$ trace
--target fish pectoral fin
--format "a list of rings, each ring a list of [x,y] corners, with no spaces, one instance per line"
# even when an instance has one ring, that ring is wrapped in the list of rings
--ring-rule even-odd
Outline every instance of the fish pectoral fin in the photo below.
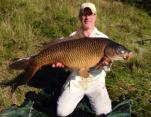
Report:
[[[79,71],[79,75],[84,78],[88,78],[90,74],[89,73],[88,71],[90,70],[87,68],[81,68]]]
[[[97,68],[100,68],[106,66],[110,66],[112,64],[112,60],[109,58],[104,56],[97,64]]]

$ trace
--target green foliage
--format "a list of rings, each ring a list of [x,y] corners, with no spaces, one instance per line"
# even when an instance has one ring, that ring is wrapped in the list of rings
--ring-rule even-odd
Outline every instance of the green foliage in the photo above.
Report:
[[[113,63],[112,69],[107,75],[107,87],[108,87],[110,96],[112,100],[118,100],[122,99],[129,98],[133,100],[132,110],[140,117],[151,116],[151,94],[151,89],[150,91],[151,83],[151,72],[150,68],[151,64],[151,55],[150,53],[151,49],[150,44],[151,46],[150,36],[151,38],[151,17],[148,15],[149,11],[146,12],[133,4],[125,4],[125,2],[116,1],[110,0],[93,0],[98,10],[97,18],[97,26],[102,32],[106,33],[109,37],[118,42],[124,45],[134,52],[134,56],[133,60],[127,63],[118,63],[120,62]],[[0,0],[0,67],[0,77],[1,81],[5,79],[6,80],[10,80],[17,76],[21,72],[8,69],[8,65],[11,59],[18,57],[30,56],[37,52],[37,46],[39,43],[49,41],[51,37],[54,39],[59,38],[63,36],[68,36],[72,32],[76,30],[80,25],[78,18],[78,14],[79,6],[84,0],[71,1],[65,0],[66,1],[58,0],[55,1],[51,0]],[[12,104],[13,103],[20,104],[23,102],[25,93],[30,90],[37,90],[27,86],[22,86],[12,95],[10,92],[10,88],[0,88],[0,93],[4,95],[0,95],[0,110]],[[140,1],[144,4],[146,2]],[[151,2],[148,0],[149,4]]]
[[[122,1],[129,4],[134,5],[137,7],[142,9],[146,11],[147,13],[148,11],[148,13],[151,17],[151,0],[120,0]]]
[[[52,38],[60,37],[64,35],[66,35],[67,36],[70,32],[71,34],[71,30],[73,30],[73,27],[71,26],[76,25],[77,21],[78,22],[77,18],[73,17],[72,17],[68,14],[63,14],[68,12],[66,11],[58,10],[56,13],[56,15],[52,17],[51,21],[48,19],[43,19],[43,21],[34,21],[32,24],[33,28],[39,30],[40,34],[47,37],[54,37]],[[66,22],[66,24],[63,23]],[[51,22],[53,23],[48,23]]]

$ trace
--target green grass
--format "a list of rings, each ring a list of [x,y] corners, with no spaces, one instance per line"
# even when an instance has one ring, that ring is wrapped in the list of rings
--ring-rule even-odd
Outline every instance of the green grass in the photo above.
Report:
[[[98,10],[98,14],[97,25],[98,29],[105,33],[114,40],[124,45],[129,48],[134,52],[135,56],[133,60],[127,63],[114,63],[110,72],[108,72],[106,81],[110,96],[112,100],[116,100],[125,99],[129,98],[133,100],[132,111],[136,113],[141,117],[147,117],[151,116],[151,68],[150,70],[151,62],[151,55],[150,53],[151,49],[150,45],[151,41],[144,41],[144,43],[136,43],[136,41],[141,40],[150,39],[151,35],[151,17],[144,11],[133,6],[116,1],[108,0],[93,0]],[[21,71],[15,71],[8,68],[9,61],[14,58],[18,57],[22,57],[29,56],[35,54],[38,50],[37,45],[43,42],[69,35],[69,34],[77,29],[81,25],[78,19],[78,15],[79,5],[85,0],[79,0],[75,1],[71,0],[29,0],[0,0],[0,67],[0,80],[10,80],[16,77]],[[19,87],[15,93],[11,95],[10,87],[4,88],[0,88],[0,110],[4,109],[14,103],[19,105],[23,102],[25,93],[30,90],[38,90],[25,85],[20,87]]]

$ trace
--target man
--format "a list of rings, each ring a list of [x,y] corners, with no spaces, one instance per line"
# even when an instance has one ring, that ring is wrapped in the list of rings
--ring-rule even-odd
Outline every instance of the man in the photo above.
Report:
[[[71,73],[63,88],[62,93],[59,98],[57,104],[57,115],[60,116],[65,116],[69,115],[73,112],[77,105],[80,101],[85,95],[89,98],[90,104],[92,105],[92,109],[96,112],[96,115],[100,115],[105,114],[111,112],[111,101],[108,94],[105,84],[105,79],[106,73],[104,69],[105,68],[101,68],[96,70],[95,69],[90,71],[90,76],[87,78],[82,78],[76,73],[75,72]],[[70,34],[70,36],[74,38],[89,37],[99,37],[108,38],[106,35],[99,31],[98,30],[95,26],[97,15],[96,6],[92,3],[83,3],[80,8],[79,17],[79,18],[81,22],[81,27],[76,31]],[[22,69],[27,66],[26,63],[28,63],[29,57],[28,58],[18,59],[10,65],[11,68],[20,69]],[[56,63],[51,66],[53,67],[63,67],[65,66],[61,63]],[[108,65],[108,62],[103,64]]]
[[[66,116],[72,113],[76,107],[77,105],[84,96],[85,94],[89,99],[91,106],[92,104],[92,109],[97,113],[95,114],[100,115],[109,113],[111,110],[111,101],[108,94],[105,84],[105,79],[106,73],[104,69],[103,68],[98,70],[93,70],[89,73],[91,74],[88,78],[84,79],[80,77],[77,73],[71,73],[71,74],[68,79],[63,88],[62,94],[60,96],[57,103],[57,112],[58,116]],[[99,37],[108,38],[106,35],[99,31],[97,29],[95,26],[97,14],[96,16],[96,12],[97,13],[95,5],[92,3],[83,3],[80,8],[79,17],[79,18],[81,22],[81,28],[76,31],[72,33],[71,34],[70,36],[78,38],[83,37]],[[55,63],[57,64],[53,64],[53,67],[64,67],[64,65],[60,63]]]

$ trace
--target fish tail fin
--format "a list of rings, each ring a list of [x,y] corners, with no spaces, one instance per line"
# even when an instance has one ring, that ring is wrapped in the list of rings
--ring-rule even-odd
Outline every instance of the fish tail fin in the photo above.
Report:
[[[26,57],[28,58],[17,58],[10,62],[9,67],[9,68],[19,70],[26,69],[29,63],[30,57]]]

